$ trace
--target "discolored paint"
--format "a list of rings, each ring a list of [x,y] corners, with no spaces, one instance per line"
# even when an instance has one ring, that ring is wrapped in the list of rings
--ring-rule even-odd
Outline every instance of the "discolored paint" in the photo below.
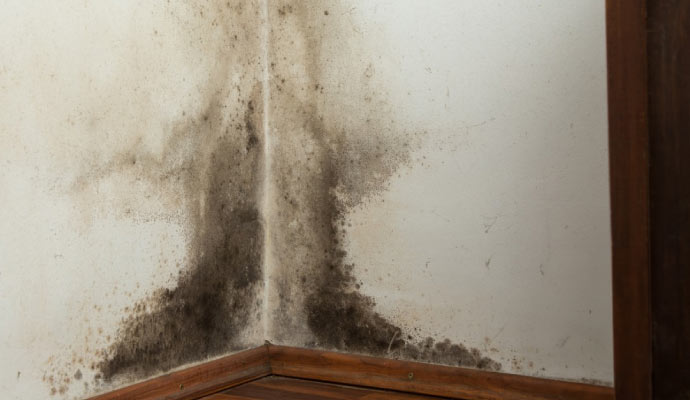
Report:
[[[419,315],[393,314],[376,291],[378,306],[362,269],[378,269],[378,263],[353,265],[351,216],[384,199],[395,179],[424,164],[424,146],[444,147],[442,136],[479,128],[505,117],[489,115],[437,135],[435,129],[458,122],[452,118],[434,124],[441,106],[418,107],[425,123],[409,123],[394,92],[402,86],[409,98],[425,98],[412,90],[420,85],[390,84],[391,71],[384,64],[386,44],[366,45],[387,39],[383,28],[363,28],[353,2],[329,0],[206,0],[172,1],[151,6],[152,20],[131,18],[123,36],[102,45],[94,34],[95,47],[125,48],[125,67],[96,69],[85,78],[64,78],[66,68],[36,68],[25,80],[59,81],[56,98],[44,95],[48,88],[29,93],[27,105],[45,98],[48,108],[60,110],[55,121],[46,117],[44,133],[48,149],[25,162],[60,171],[39,182],[10,186],[16,194],[27,187],[50,186],[49,205],[54,196],[76,210],[68,228],[86,236],[93,225],[126,221],[131,230],[103,229],[103,235],[76,242],[76,246],[114,240],[115,235],[133,236],[125,247],[103,247],[100,265],[78,252],[64,263],[82,263],[50,276],[103,269],[166,271],[150,286],[132,293],[140,278],[111,274],[129,282],[95,281],[90,295],[81,295],[83,319],[75,320],[64,349],[38,332],[20,344],[46,342],[48,348],[60,348],[39,368],[29,362],[13,367],[11,379],[25,389],[43,373],[44,392],[60,397],[81,397],[144,379],[159,373],[263,343],[265,338],[275,343],[496,370],[514,372],[547,375],[551,371],[521,356],[539,348],[513,350],[487,339],[482,351],[466,343],[478,343],[457,330],[471,318],[450,320],[460,307],[429,303],[426,309],[439,323],[420,334]],[[137,235],[151,222],[163,221],[180,230],[185,241],[180,256],[166,255],[129,264],[123,255],[141,238],[158,241],[156,234]],[[506,257],[491,251],[478,262],[483,273],[498,273]],[[504,217],[486,217],[479,236],[486,237],[505,228]],[[62,249],[44,263],[46,272],[63,260]],[[157,85],[147,86],[169,63],[175,66]],[[62,93],[73,86],[80,87],[64,99],[68,107],[58,108]],[[150,49],[144,42],[167,48],[147,59]],[[2,65],[0,78],[21,76],[18,68],[7,73]],[[423,283],[411,297],[428,294]],[[576,345],[576,336],[554,349]],[[83,278],[74,293],[92,283]],[[447,98],[462,84],[444,90]],[[543,281],[555,275],[550,264]],[[420,278],[414,271],[399,280]],[[42,289],[31,275],[31,289]],[[16,270],[35,261],[28,257]],[[381,241],[373,240],[367,245],[374,249]],[[469,155],[482,158],[481,150]],[[98,296],[118,298],[100,301]],[[0,82],[11,86],[12,78]]]
[[[340,48],[324,48],[328,43],[346,43],[357,34],[356,25],[347,17],[350,10],[341,3],[329,1],[298,2],[278,1],[271,3],[272,30],[270,58],[271,62],[270,133],[277,145],[272,147],[271,181],[274,185],[274,196],[269,218],[272,223],[271,246],[273,265],[272,327],[268,336],[275,342],[430,362],[499,370],[500,364],[481,354],[478,349],[470,349],[446,339],[437,342],[434,338],[414,339],[412,335],[377,312],[373,299],[360,293],[352,265],[347,264],[344,243],[347,231],[346,218],[349,212],[386,190],[389,178],[414,162],[413,153],[424,141],[424,133],[411,130],[398,120],[386,98],[386,87],[375,79],[374,61],[344,45]],[[334,53],[349,50],[355,59],[350,81],[345,82],[328,81],[329,74],[323,73]]]
[[[473,350],[447,339],[417,338],[375,311],[374,299],[359,293],[352,265],[347,265],[344,245],[347,213],[386,190],[388,179],[413,162],[413,153],[424,141],[424,132],[414,131],[398,120],[386,99],[386,86],[376,79],[375,59],[361,59],[347,91],[340,82],[329,82],[322,73],[329,49],[322,49],[321,37],[337,37],[346,42],[355,30],[344,6],[336,2],[309,1],[299,2],[276,1],[267,3],[270,32],[267,43],[262,43],[257,26],[262,25],[261,5],[219,1],[192,5],[193,18],[211,26],[199,33],[199,41],[212,36],[209,47],[218,60],[200,91],[205,105],[195,112],[178,116],[159,156],[139,149],[138,142],[91,165],[70,185],[75,197],[90,203],[91,188],[114,174],[161,188],[163,207],[181,206],[189,239],[188,261],[173,288],[161,289],[130,307],[109,346],[99,352],[101,359],[90,364],[95,371],[95,387],[138,380],[190,363],[246,348],[247,338],[242,333],[262,319],[261,310],[268,309],[265,336],[275,342],[456,365],[500,370],[500,364]],[[71,364],[63,372],[48,377],[53,394],[67,393],[75,366]],[[129,200],[111,209],[123,218],[152,218]],[[271,282],[266,305],[262,292],[266,268]],[[268,82],[261,79],[262,62],[268,64]],[[264,154],[266,133],[271,139],[270,153]],[[262,60],[260,47],[268,45],[268,59]],[[264,262],[264,251],[269,252],[271,262]],[[271,170],[262,169],[268,156]],[[261,129],[267,117],[270,131]],[[269,243],[264,241],[267,226]]]
[[[136,381],[188,364],[255,346],[263,341],[260,327],[263,308],[263,257],[264,221],[261,210],[261,192],[264,173],[263,86],[260,72],[263,64],[261,26],[263,20],[261,3],[241,1],[202,1],[170,4],[158,11],[175,20],[179,28],[186,31],[192,47],[201,49],[205,76],[190,91],[197,101],[169,120],[153,121],[168,128],[152,151],[145,129],[132,134],[131,145],[99,149],[100,157],[85,158],[68,187],[70,197],[84,209],[90,209],[135,222],[161,219],[181,221],[187,241],[186,258],[173,285],[155,290],[146,297],[125,308],[115,336],[106,338],[107,346],[64,365],[50,361],[50,372],[43,377],[52,395],[66,395],[81,390],[71,385],[83,380],[83,393],[93,393]],[[124,189],[104,202],[98,188],[113,181],[126,187],[145,188],[140,199],[135,196],[138,192]],[[89,335],[101,335],[103,330],[89,328]]]
[[[208,110],[180,130],[209,136],[215,142],[209,155],[210,161],[205,173],[194,172],[193,176],[204,180],[204,200],[193,223],[194,237],[191,247],[193,260],[190,268],[182,273],[175,288],[161,290],[145,302],[135,305],[134,313],[124,321],[117,340],[106,352],[106,359],[97,365],[105,381],[124,373],[144,376],[242,348],[238,337],[252,316],[260,312],[260,293],[262,277],[261,256],[263,233],[258,194],[262,157],[262,152],[255,126],[257,114],[251,99],[246,108],[243,124],[223,126],[220,105],[212,101]],[[221,134],[215,135],[214,129],[220,129]]]

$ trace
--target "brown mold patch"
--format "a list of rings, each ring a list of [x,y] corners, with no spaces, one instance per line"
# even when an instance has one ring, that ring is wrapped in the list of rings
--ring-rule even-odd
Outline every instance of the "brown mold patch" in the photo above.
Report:
[[[104,389],[112,382],[125,383],[187,364],[253,346],[264,341],[257,333],[261,315],[264,222],[260,211],[264,156],[262,121],[263,89],[260,72],[263,64],[260,30],[261,2],[233,1],[196,1],[168,4],[164,11],[177,21],[191,43],[204,48],[202,60],[193,60],[203,72],[188,78],[195,84],[187,85],[192,102],[180,98],[180,103],[192,105],[169,120],[156,121],[168,129],[152,148],[144,131],[139,138],[115,149],[100,148],[93,158],[84,161],[83,170],[70,185],[70,194],[95,212],[139,222],[166,219],[180,223],[187,238],[186,259],[173,288],[157,290],[147,298],[126,308],[117,333],[102,350],[90,351],[96,358],[68,364],[55,374],[70,377],[70,382],[60,382],[67,387],[79,380],[80,386],[95,375],[96,388]],[[104,182],[128,187],[107,199],[99,194],[98,185]],[[52,385],[56,394],[62,394],[63,388]]]
[[[46,362],[46,392],[79,398],[180,366],[261,343],[262,257],[264,224],[260,211],[264,156],[263,101],[262,0],[173,0],[152,6],[152,17],[133,20],[121,43],[133,49],[121,52],[135,69],[113,68],[114,77],[103,86],[102,97],[110,100],[78,109],[80,121],[70,138],[90,138],[66,142],[80,145],[66,166],[59,188],[75,205],[75,222],[87,235],[98,222],[116,220],[131,228],[137,239],[156,244],[162,239],[157,226],[165,226],[184,238],[179,245],[180,257],[164,254],[145,265],[114,265],[126,272],[142,267],[151,272],[166,268],[155,282],[132,282],[128,285],[115,284],[103,291],[106,297],[146,299],[123,307],[90,307],[84,310],[84,336],[69,346],[80,358],[68,360],[64,350]],[[154,32],[164,50],[149,57],[139,50],[138,43],[148,41],[144,31]],[[114,335],[111,329],[113,313],[123,314]],[[145,292],[145,285],[170,288]],[[143,288],[135,293],[122,287],[134,286]],[[167,274],[171,270],[179,270],[179,275]]]
[[[168,42],[164,48],[175,54],[155,53],[158,58],[147,58],[137,53],[137,43],[151,39],[143,34],[140,21],[132,21],[132,31],[127,38],[135,50],[124,53],[130,58],[124,61],[145,72],[134,74],[126,69],[117,69],[111,93],[104,93],[104,97],[117,104],[99,103],[79,111],[81,120],[89,121],[88,126],[77,126],[88,133],[88,143],[74,143],[77,157],[66,172],[65,185],[79,205],[79,212],[88,223],[102,214],[140,220],[166,219],[180,221],[189,203],[198,198],[204,182],[198,175],[208,166],[208,157],[215,143],[208,138],[232,127],[230,133],[239,130],[252,133],[246,138],[245,146],[255,146],[258,142],[254,122],[243,117],[255,85],[262,80],[261,72],[264,63],[262,51],[262,0],[173,0],[153,6],[156,16],[151,23],[161,23],[164,27],[152,29]],[[128,185],[127,189],[106,197],[99,190],[99,183],[105,186]],[[215,97],[223,116],[213,121],[208,106],[210,97]],[[166,80],[147,86],[149,78],[158,74],[163,69]],[[261,102],[260,96],[252,102],[252,107]],[[160,111],[161,104],[171,107]],[[119,111],[114,117],[111,109]]]
[[[106,359],[97,366],[106,381],[122,373],[144,376],[240,348],[239,335],[258,311],[258,291],[261,287],[263,230],[259,207],[259,194],[262,153],[255,125],[258,115],[252,101],[248,102],[241,123],[223,126],[221,115],[223,108],[213,100],[203,114],[184,127],[185,131],[198,134],[212,134],[206,139],[213,142],[208,158],[208,164],[197,177],[204,189],[200,205],[193,218],[194,237],[191,243],[191,267],[180,275],[176,288],[158,291],[152,298],[135,305],[133,315],[125,319],[116,342],[108,349]]]
[[[351,42],[368,40],[349,16],[351,10],[337,2],[306,1],[300,2],[279,1],[272,3],[272,20],[270,134],[280,145],[272,148],[272,229],[270,250],[279,264],[274,266],[272,286],[277,292],[272,298],[274,325],[268,336],[278,342],[429,362],[499,370],[500,364],[482,355],[480,351],[446,340],[436,341],[431,338],[415,342],[391,321],[375,311],[375,301],[359,292],[352,265],[347,264],[344,244],[348,213],[387,189],[390,178],[413,163],[413,153],[420,145],[424,135],[398,123],[392,105],[387,103],[385,86],[377,78],[371,55],[359,51]],[[339,75],[338,68],[349,71],[347,76]]]

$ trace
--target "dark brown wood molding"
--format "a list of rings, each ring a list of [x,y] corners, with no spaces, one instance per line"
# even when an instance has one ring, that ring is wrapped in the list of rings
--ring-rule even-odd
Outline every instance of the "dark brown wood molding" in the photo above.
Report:
[[[256,348],[228,356],[182,370],[163,375],[140,383],[94,397],[90,400],[159,399],[190,400],[214,393],[263,377],[270,375],[270,365],[268,357],[268,349],[265,345]]]
[[[265,376],[274,375],[391,390],[457,399],[490,400],[614,400],[614,390],[608,387],[461,368],[307,349],[270,345],[260,347],[172,373],[94,397],[90,400],[151,399],[194,400]]]
[[[592,385],[469,369],[331,352],[271,345],[269,349],[272,374],[282,376],[385,389],[457,399],[490,400],[504,400],[593,399],[610,400],[615,398],[613,388]]]
[[[647,0],[648,18],[647,26],[650,152],[650,185],[651,281],[653,341],[652,382],[654,400],[690,399],[690,269],[690,3],[686,0]]]
[[[608,69],[609,137],[612,237],[612,263],[615,385],[617,398],[624,400],[646,400],[651,398],[652,355],[651,322],[649,200],[649,155],[647,53],[647,0],[607,0],[607,47]]]

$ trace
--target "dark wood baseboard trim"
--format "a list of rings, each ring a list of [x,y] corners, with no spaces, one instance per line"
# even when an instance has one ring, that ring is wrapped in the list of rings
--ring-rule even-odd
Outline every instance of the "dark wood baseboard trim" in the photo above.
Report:
[[[271,345],[265,345],[260,347],[172,373],[95,397],[90,400],[152,399],[193,400],[266,376],[273,375],[390,390],[456,399],[495,400],[614,400],[614,388],[463,368],[444,366],[317,350]]]
[[[192,400],[224,390],[271,374],[268,352],[268,347],[264,345],[256,348],[228,356],[182,370],[163,375],[140,383],[94,397],[89,400],[159,399],[180,400]]]
[[[289,377],[298,378],[392,390],[457,399],[490,400],[567,400],[572,399],[611,400],[615,398],[613,388],[584,384],[470,369],[435,365],[332,352],[270,345],[269,350],[272,374]]]

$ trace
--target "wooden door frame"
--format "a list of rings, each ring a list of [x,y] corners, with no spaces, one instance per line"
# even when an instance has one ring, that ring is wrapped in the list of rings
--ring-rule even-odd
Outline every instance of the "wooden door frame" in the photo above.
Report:
[[[611,203],[613,320],[614,342],[614,380],[616,398],[630,400],[651,399],[652,334],[651,329],[650,254],[649,225],[650,206],[649,197],[649,155],[646,8],[646,0],[606,0],[609,125],[610,187]]]

